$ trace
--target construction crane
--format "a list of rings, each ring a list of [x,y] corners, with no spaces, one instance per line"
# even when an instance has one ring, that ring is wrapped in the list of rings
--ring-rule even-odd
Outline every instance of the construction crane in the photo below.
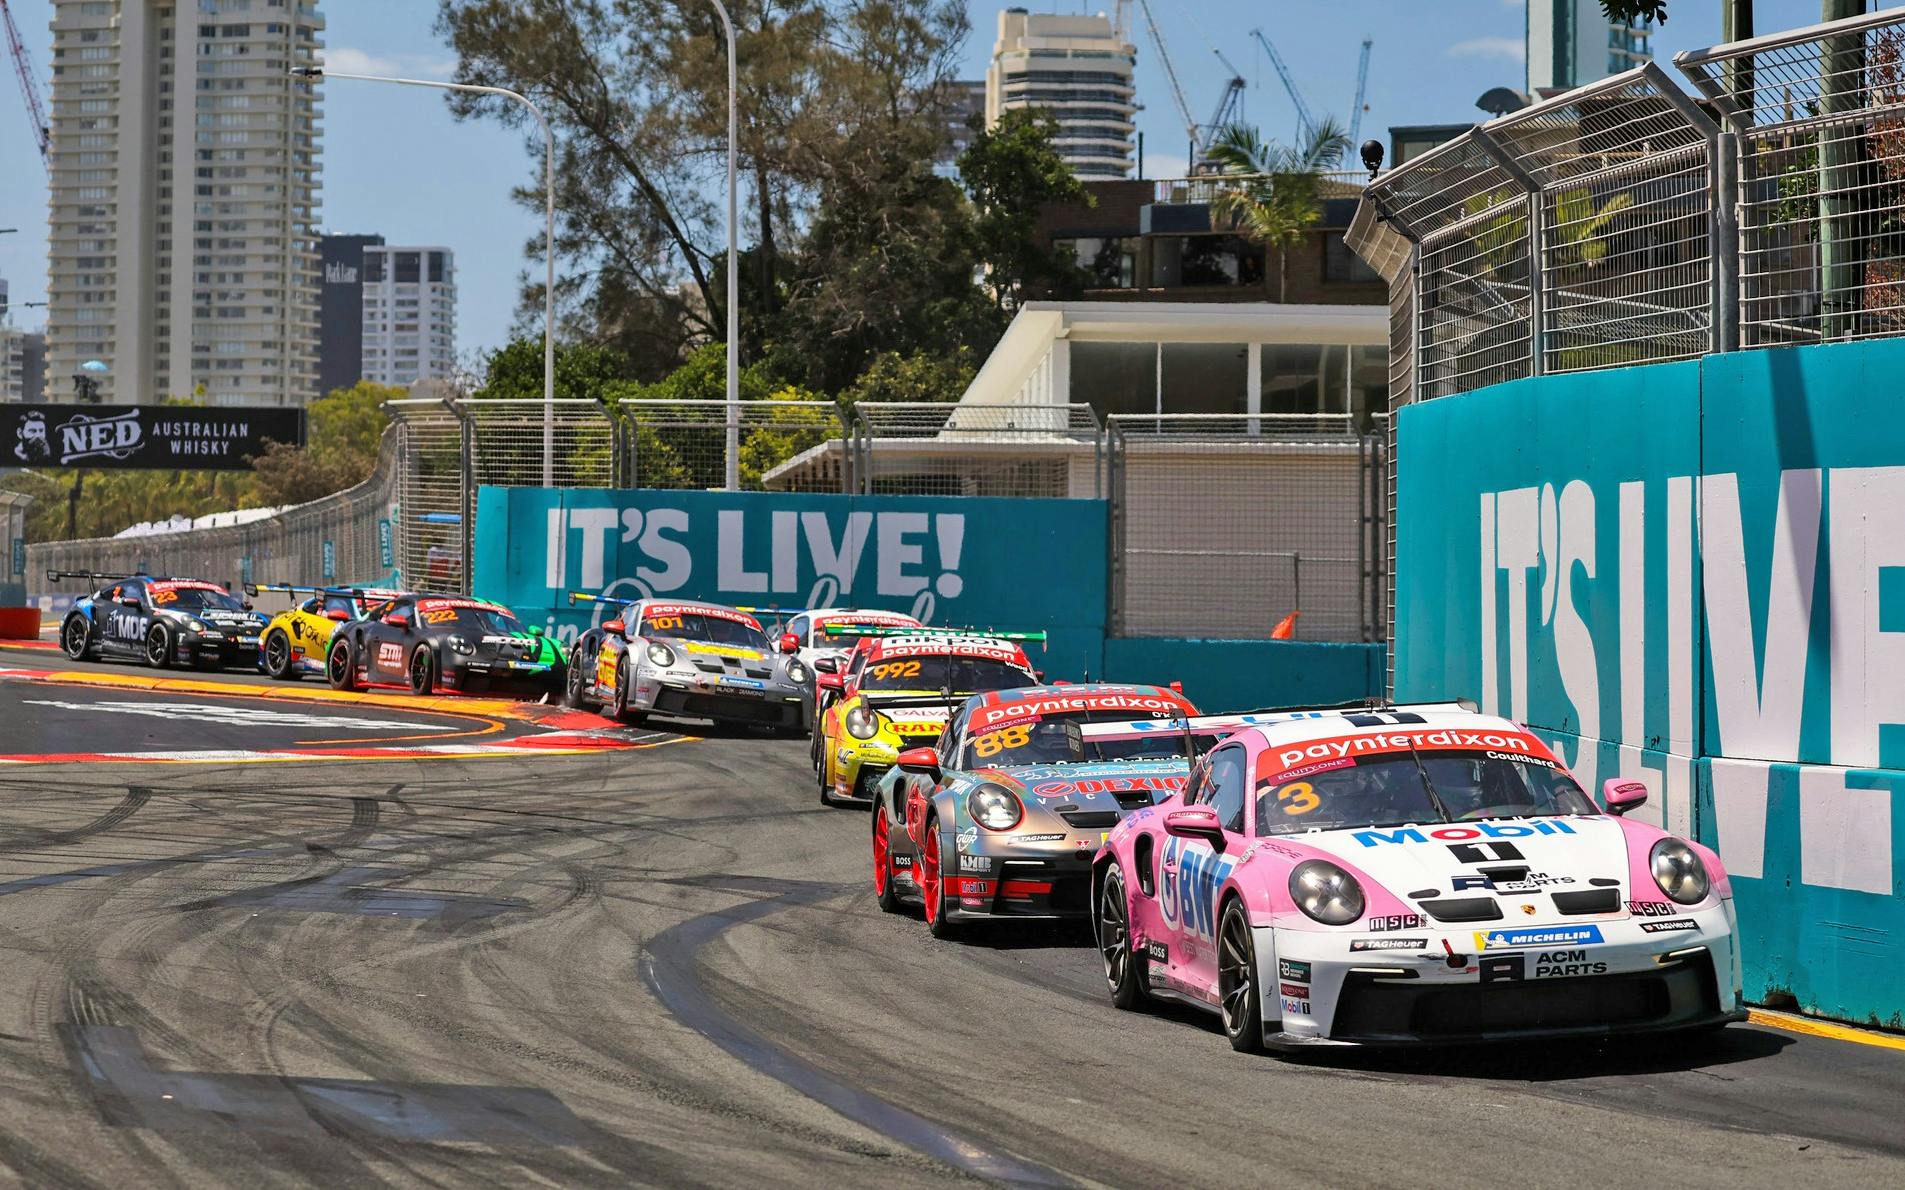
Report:
[[[1240,117],[1243,98],[1247,87],[1247,81],[1223,54],[1213,46],[1212,51],[1230,74],[1212,116],[1201,128],[1197,144],[1197,152],[1192,159],[1190,173],[1195,174],[1206,172],[1211,163],[1205,153],[1211,141],[1226,127],[1236,122]]]
[[[1307,142],[1312,135],[1316,122],[1307,103],[1302,96],[1284,60],[1260,27],[1250,31],[1268,56],[1284,87],[1296,111],[1298,122],[1299,139]]]
[[[1187,167],[1196,160],[1201,146],[1199,125],[1191,111],[1155,20],[1149,0],[1139,0],[1140,8],[1173,94],[1175,104],[1185,124],[1188,142]]]
[[[34,69],[7,1],[0,0],[0,18],[4,23],[8,47],[19,84],[26,103],[44,168],[50,172],[50,126]]]
[[[1366,94],[1369,62],[1373,41],[1366,37],[1361,44],[1356,88],[1348,135],[1349,144],[1357,146],[1363,114],[1367,111]]]

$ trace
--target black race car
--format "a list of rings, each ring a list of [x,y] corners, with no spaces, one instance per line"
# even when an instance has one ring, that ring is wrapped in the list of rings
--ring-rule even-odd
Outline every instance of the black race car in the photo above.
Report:
[[[537,628],[525,628],[505,606],[457,595],[406,594],[369,609],[362,619],[342,624],[331,638],[326,658],[326,676],[333,687],[346,691],[369,685],[406,685],[416,694],[427,694],[440,687],[463,692],[498,692],[536,696],[560,696],[567,681],[560,650]]]
[[[141,575],[118,577],[88,572],[48,571],[50,583],[80,578],[97,585],[91,594],[78,598],[62,623],[59,643],[73,661],[96,657],[137,661],[161,668],[177,665],[203,668],[258,667],[260,637],[267,619],[220,585],[200,580]]]

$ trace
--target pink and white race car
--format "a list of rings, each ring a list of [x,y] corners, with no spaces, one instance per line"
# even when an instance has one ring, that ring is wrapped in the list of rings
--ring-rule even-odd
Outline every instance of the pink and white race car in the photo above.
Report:
[[[1110,994],[1121,1009],[1163,996],[1216,1011],[1234,1048],[1247,1051],[1321,1044],[1405,1045],[1716,1028],[1744,1018],[1732,889],[1715,853],[1622,815],[1648,796],[1639,781],[1609,780],[1602,813],[1543,743],[1516,724],[1450,704],[1308,711],[1234,734],[1199,760],[1182,791],[1121,821],[1093,862],[1092,913]]]

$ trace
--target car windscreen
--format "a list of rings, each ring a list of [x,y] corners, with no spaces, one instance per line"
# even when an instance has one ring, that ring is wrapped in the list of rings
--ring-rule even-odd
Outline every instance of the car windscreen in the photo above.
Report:
[[[508,613],[495,609],[471,607],[459,607],[451,609],[433,609],[424,613],[425,625],[432,629],[448,630],[475,636],[520,634],[525,631],[521,623]]]
[[[687,613],[648,616],[643,621],[644,634],[693,641],[742,646],[766,652],[770,646],[764,633],[754,625],[722,617]]]
[[[1435,751],[1379,753],[1286,772],[1274,780],[1259,782],[1256,797],[1256,830],[1259,835],[1288,834],[1307,831],[1480,820],[1491,818],[1595,814],[1593,803],[1564,770],[1536,757],[1510,757],[1498,751]]]
[[[858,686],[863,690],[949,691],[965,694],[1020,687],[1036,683],[1036,678],[1019,666],[989,658],[926,655],[895,658],[866,664]]]
[[[962,748],[959,767],[966,768],[1182,758],[1187,754],[1184,733],[1164,731],[1125,738],[1083,737],[1079,726],[1088,723],[1128,722],[1134,716],[1130,709],[1063,711],[1016,723],[1007,723],[970,735]],[[1199,755],[1221,741],[1222,733],[1202,733],[1195,740]]]
[[[846,620],[835,620],[816,625],[812,633],[811,646],[820,648],[844,650],[852,650],[866,637],[855,631],[856,628],[871,629],[877,628],[889,630],[883,635],[891,635],[890,629],[905,626],[891,623],[875,624]]]
[[[182,587],[162,588],[155,587],[148,590],[148,597],[155,608],[188,612],[207,611],[224,611],[241,612],[245,610],[240,600],[221,590],[194,587]]]

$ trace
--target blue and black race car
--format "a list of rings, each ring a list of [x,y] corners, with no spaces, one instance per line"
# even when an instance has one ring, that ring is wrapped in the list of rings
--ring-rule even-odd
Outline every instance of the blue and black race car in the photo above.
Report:
[[[72,660],[96,658],[140,661],[155,667],[187,666],[200,668],[257,667],[265,617],[218,584],[195,579],[138,575],[118,577],[90,572],[48,571],[49,582],[82,579],[97,585],[91,594],[78,598],[62,623],[59,643]]]

